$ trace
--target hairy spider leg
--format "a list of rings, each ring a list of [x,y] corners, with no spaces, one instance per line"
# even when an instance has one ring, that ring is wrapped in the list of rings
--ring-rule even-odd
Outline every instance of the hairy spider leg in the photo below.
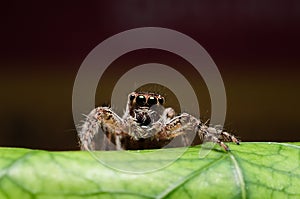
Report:
[[[96,146],[96,141],[98,141],[93,138],[98,134],[100,128],[104,132],[106,132],[107,138],[107,140],[104,135],[103,143],[103,147],[107,146],[107,142],[112,139],[112,135],[114,135],[116,145],[116,149],[119,150],[121,149],[120,136],[121,138],[123,132],[122,130],[123,122],[121,118],[108,107],[98,107],[94,109],[86,116],[86,119],[82,126],[80,131],[79,132],[79,137],[82,151],[83,150],[95,150]]]

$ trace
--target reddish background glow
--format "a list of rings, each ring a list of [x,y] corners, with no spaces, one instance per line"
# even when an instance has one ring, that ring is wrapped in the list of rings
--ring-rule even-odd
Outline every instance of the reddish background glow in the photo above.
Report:
[[[66,150],[77,149],[75,128],[72,120],[71,103],[72,88],[76,73],[85,57],[95,46],[105,39],[119,32],[137,27],[156,26],[174,29],[188,35],[198,41],[208,52],[216,63],[224,79],[228,100],[226,126],[246,141],[299,141],[300,117],[300,109],[298,104],[300,97],[299,65],[300,61],[299,51],[300,19],[300,4],[297,0],[291,1],[278,0],[266,1],[253,0],[224,2],[214,1],[151,1],[126,0],[122,1],[66,2],[40,1],[12,1],[3,5],[4,11],[1,18],[1,60],[0,86],[2,91],[0,110],[1,129],[0,146],[14,146],[58,150]],[[154,60],[175,64],[180,62],[178,58],[155,52],[137,52],[137,55],[123,56],[105,79],[113,79],[123,65],[139,64]],[[105,103],[110,95],[96,96],[100,104]],[[204,102],[209,102],[207,94],[203,93]],[[208,110],[210,105],[205,103],[204,108]]]

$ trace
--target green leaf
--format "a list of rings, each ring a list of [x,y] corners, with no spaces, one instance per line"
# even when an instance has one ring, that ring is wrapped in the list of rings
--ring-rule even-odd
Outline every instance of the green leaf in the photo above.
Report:
[[[267,198],[300,198],[300,192],[300,143],[242,143],[239,146],[230,143],[231,152],[225,152],[216,147],[203,158],[199,158],[199,151],[202,146],[191,147],[175,162],[164,168],[159,170],[142,174],[136,174],[123,172],[112,169],[100,163],[87,151],[65,152],[53,152],[14,148],[0,148],[0,198],[33,198],[37,199],[42,198],[139,198]],[[152,157],[146,162],[139,161],[135,162],[126,161],[126,158],[121,158],[122,153],[118,151],[111,151],[98,153],[121,164],[131,165],[136,168],[151,164],[155,162],[156,157]],[[169,153],[175,153],[178,148],[164,149]],[[148,153],[152,150],[136,151],[136,153]],[[158,159],[168,159],[168,155]]]

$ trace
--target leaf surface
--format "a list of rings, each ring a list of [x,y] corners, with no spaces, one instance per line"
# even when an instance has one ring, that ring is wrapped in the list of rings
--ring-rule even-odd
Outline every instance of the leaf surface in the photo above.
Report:
[[[300,143],[259,143],[243,143],[239,146],[230,143],[231,152],[224,152],[216,146],[205,158],[199,158],[199,151],[202,146],[191,147],[176,161],[168,166],[159,170],[142,174],[127,173],[110,168],[100,163],[88,152],[81,151],[67,152],[53,152],[15,148],[0,148],[0,198],[32,198],[36,199],[43,198],[123,198],[229,198],[300,198]],[[122,153],[116,151],[104,152],[98,152],[120,164],[125,164],[136,168],[151,164],[157,160],[155,156],[146,161],[126,161],[126,158],[121,158]],[[165,149],[169,154],[173,153],[179,149]],[[137,153],[148,153],[152,150],[144,150]],[[168,156],[158,158],[167,160]]]

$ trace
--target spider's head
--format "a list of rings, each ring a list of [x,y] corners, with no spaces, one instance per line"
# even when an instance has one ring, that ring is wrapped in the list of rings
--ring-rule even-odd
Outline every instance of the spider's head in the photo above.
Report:
[[[152,93],[134,92],[133,92],[129,94],[128,99],[128,108],[129,114],[137,120],[137,122],[144,126],[150,125],[151,121],[150,114],[151,112],[150,107],[154,105],[163,105],[165,100],[161,95]]]

